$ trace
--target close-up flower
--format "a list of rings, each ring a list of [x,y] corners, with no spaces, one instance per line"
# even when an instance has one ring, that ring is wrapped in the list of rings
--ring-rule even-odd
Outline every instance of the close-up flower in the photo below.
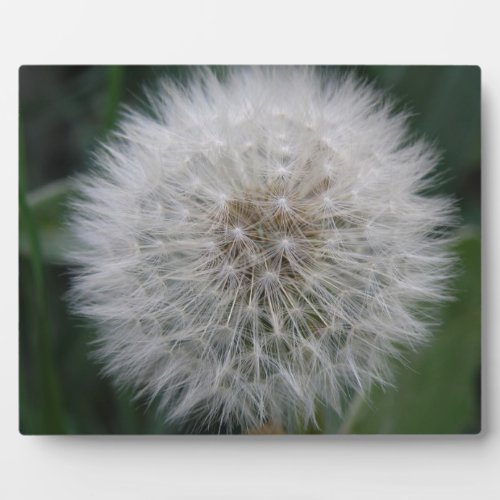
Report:
[[[163,78],[148,93],[149,111],[124,108],[117,126],[96,150],[91,171],[77,178],[70,225],[77,242],[70,258],[74,275],[70,298],[74,312],[95,323],[94,352],[106,374],[120,386],[132,388],[136,396],[156,404],[162,420],[187,425],[190,431],[249,432],[273,424],[293,433],[299,424],[316,426],[317,405],[329,407],[341,416],[355,395],[367,396],[372,385],[397,386],[389,368],[394,358],[405,364],[406,354],[431,340],[439,303],[447,298],[454,259],[450,247],[457,213],[452,197],[433,193],[440,153],[431,142],[410,132],[409,115],[378,89],[352,72],[322,72],[314,68],[251,67],[230,69],[221,76],[208,69],[193,70],[185,83]]]

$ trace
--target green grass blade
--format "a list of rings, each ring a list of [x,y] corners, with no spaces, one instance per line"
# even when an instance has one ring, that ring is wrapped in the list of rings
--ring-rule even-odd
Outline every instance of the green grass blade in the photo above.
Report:
[[[40,240],[35,218],[27,200],[26,189],[26,161],[22,121],[20,118],[19,143],[19,194],[20,232],[24,232],[27,236],[30,248],[29,262],[31,267],[33,282],[33,308],[36,318],[30,331],[25,333],[30,336],[27,343],[34,363],[32,378],[34,384],[38,384],[35,390],[38,400],[38,407],[43,416],[43,423],[42,428],[24,428],[26,420],[22,423],[21,432],[28,433],[40,433],[55,434],[64,433],[61,395],[55,370],[48,304],[46,295],[47,291],[44,275],[44,268]],[[22,391],[26,386],[24,372],[20,377],[23,382]],[[20,399],[21,403],[25,400],[24,395]]]
[[[124,70],[123,66],[110,66],[108,70],[107,93],[107,97],[105,117],[105,123],[104,121],[105,130],[109,130],[114,124],[118,114],[119,104],[122,96],[124,76]]]

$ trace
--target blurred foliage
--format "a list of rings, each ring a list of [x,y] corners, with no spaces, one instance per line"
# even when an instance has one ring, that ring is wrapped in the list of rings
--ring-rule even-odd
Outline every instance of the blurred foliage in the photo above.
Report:
[[[19,237],[20,321],[20,363],[19,367],[20,401],[20,431],[25,434],[78,433],[104,434],[109,433],[172,433],[185,431],[165,424],[144,401],[135,401],[127,391],[120,392],[99,374],[99,367],[91,358],[92,325],[70,314],[65,297],[69,284],[69,272],[64,259],[72,243],[64,225],[66,200],[71,194],[71,176],[89,168],[92,150],[117,120],[120,103],[144,106],[143,88],[153,85],[160,75],[184,81],[189,73],[189,67],[50,66],[38,67],[23,66],[20,70],[20,233]],[[385,433],[474,433],[480,431],[480,372],[480,71],[478,67],[450,66],[358,66],[339,69],[355,71],[395,97],[399,107],[413,111],[412,128],[438,146],[443,154],[439,167],[442,181],[435,190],[457,197],[463,222],[462,241],[457,247],[462,272],[455,284],[457,299],[443,308],[442,323],[432,343],[418,352],[409,354],[405,365],[395,367],[394,388],[375,388],[368,399],[354,401],[343,422],[330,410],[318,408],[318,419],[322,432]],[[338,68],[323,68],[326,74]],[[223,76],[225,68],[216,68]]]
[[[459,433],[476,433],[480,431],[480,368],[479,364],[481,345],[479,332],[481,291],[479,278],[480,272],[480,243],[478,238],[464,240],[457,248],[463,266],[462,273],[455,286],[457,298],[443,310],[443,324],[430,345],[408,357],[406,365],[397,367],[394,378],[396,388],[383,391],[379,386],[373,392],[370,399],[359,409],[349,431],[356,433],[440,434]]]
[[[437,171],[441,174],[442,184],[438,188],[458,198],[464,223],[480,225],[480,127],[481,113],[480,68],[459,66],[384,66],[367,69],[367,74],[375,77],[380,87],[389,89],[403,107],[413,112],[413,125],[416,132],[436,144],[442,155],[442,160]]]

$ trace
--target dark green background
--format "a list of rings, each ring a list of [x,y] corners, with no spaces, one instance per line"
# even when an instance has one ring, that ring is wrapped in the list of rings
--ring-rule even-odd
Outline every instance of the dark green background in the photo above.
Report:
[[[68,269],[64,263],[65,248],[69,244],[64,222],[69,175],[88,169],[91,151],[116,121],[120,102],[145,107],[142,97],[144,85],[151,86],[161,75],[184,80],[189,73],[189,67],[125,67],[25,66],[20,68],[20,308],[19,312],[20,334],[20,429],[23,434],[96,433],[173,433],[184,431],[168,425],[141,401],[133,401],[129,393],[119,391],[99,375],[99,367],[91,360],[88,342],[92,337],[92,325],[70,314],[64,297],[69,285]],[[457,251],[460,258],[460,273],[454,284],[456,300],[442,308],[442,327],[437,329],[434,341],[419,352],[407,354],[407,364],[395,366],[395,388],[373,390],[369,400],[355,403],[355,412],[348,414],[341,431],[357,433],[478,433],[481,427],[480,299],[480,71],[478,67],[450,66],[358,66],[354,67],[321,67],[323,73],[352,70],[389,92],[398,101],[398,108],[413,110],[412,126],[415,132],[429,138],[443,153],[439,167],[442,181],[435,190],[453,195],[458,201],[463,221]],[[321,432],[330,433],[339,431],[340,420],[330,410],[318,408]],[[217,71],[223,75],[225,69],[218,66]]]

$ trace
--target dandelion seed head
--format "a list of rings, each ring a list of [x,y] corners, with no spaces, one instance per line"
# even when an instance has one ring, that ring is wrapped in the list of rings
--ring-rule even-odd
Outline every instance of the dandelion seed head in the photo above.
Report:
[[[120,383],[134,387],[138,394],[157,400],[166,418],[247,431],[269,422],[284,424],[298,418],[313,423],[316,402],[341,410],[346,395],[367,390],[372,382],[382,383],[389,376],[388,361],[429,338],[429,307],[446,297],[446,284],[452,271],[448,232],[441,230],[453,223],[453,203],[448,199],[427,195],[438,156],[426,141],[409,137],[406,115],[397,113],[382,94],[352,75],[323,77],[307,68],[250,68],[234,70],[221,81],[209,70],[199,70],[185,88],[165,80],[150,96],[153,116],[130,111],[115,134],[96,155],[96,171],[82,178],[79,198],[74,201],[73,228],[82,246],[73,256],[77,269],[71,296],[76,310],[98,322],[98,352],[106,371]]]

